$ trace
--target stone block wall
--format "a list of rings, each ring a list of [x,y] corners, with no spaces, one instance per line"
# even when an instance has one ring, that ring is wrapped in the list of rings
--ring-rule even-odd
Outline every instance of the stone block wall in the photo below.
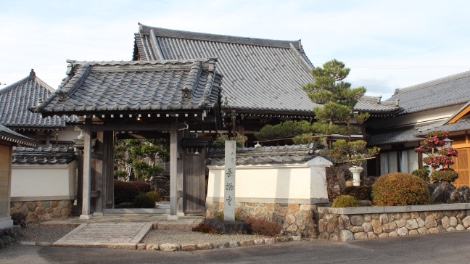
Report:
[[[358,240],[405,236],[459,231],[464,230],[470,230],[470,212],[468,204],[450,204],[446,205],[409,206],[387,207],[373,207],[369,210],[365,210],[360,208],[320,208],[318,225],[319,239],[338,241]]]
[[[45,201],[17,201],[11,202],[10,210],[10,214],[18,213],[22,213],[25,217],[27,223],[32,222],[39,222],[46,221],[50,220],[54,218],[65,218],[71,216],[72,210],[72,201],[68,200],[47,200]]]
[[[316,237],[314,217],[317,205],[310,205],[295,203],[270,203],[248,202],[237,202],[235,206],[236,215],[240,216],[243,220],[249,217],[262,218],[266,217],[268,220],[282,224],[282,229],[281,233],[284,235],[289,235],[307,237]],[[206,202],[206,218],[215,218],[219,213],[223,213],[224,203],[222,202]]]

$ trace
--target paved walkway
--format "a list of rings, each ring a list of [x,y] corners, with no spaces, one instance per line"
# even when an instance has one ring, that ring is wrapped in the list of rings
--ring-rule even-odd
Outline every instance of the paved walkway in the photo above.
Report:
[[[104,246],[108,247],[111,245],[115,245],[115,247],[135,247],[152,227],[152,223],[131,223],[94,223],[82,224],[64,237],[52,244],[55,246]]]
[[[130,209],[122,213],[99,215],[95,215],[90,219],[81,219],[78,217],[70,217],[66,219],[49,221],[41,223],[43,225],[67,225],[78,226],[73,231],[52,244],[55,246],[91,246],[104,247],[127,248],[135,248],[136,246],[150,230],[154,229],[163,230],[171,230],[190,231],[205,219],[201,216],[184,216],[174,220],[169,218],[167,214],[156,214],[136,212],[132,211],[134,209]]]

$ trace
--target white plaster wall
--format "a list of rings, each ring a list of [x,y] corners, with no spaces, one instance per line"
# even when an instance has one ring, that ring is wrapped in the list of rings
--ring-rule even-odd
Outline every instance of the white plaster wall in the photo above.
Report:
[[[67,125],[65,129],[61,131],[59,131],[58,138],[59,141],[73,141],[74,138],[75,140],[80,133],[79,131],[75,131],[75,126],[73,126]],[[55,137],[52,137],[51,140],[55,139]]]
[[[323,199],[328,199],[327,191],[325,166],[326,168],[330,164],[324,164],[319,166],[305,163],[306,164],[288,165],[262,165],[236,166],[235,194],[236,198],[281,199],[310,199],[314,198]],[[207,198],[213,198],[224,197],[224,166],[209,166],[209,172],[208,189]]]
[[[12,165],[12,175],[11,196],[12,198],[19,197],[23,198],[28,197],[36,197],[34,198],[46,197],[50,198],[55,196],[59,197],[70,196],[76,196],[76,186],[77,182],[76,169],[77,166],[75,161],[68,164],[40,165]]]

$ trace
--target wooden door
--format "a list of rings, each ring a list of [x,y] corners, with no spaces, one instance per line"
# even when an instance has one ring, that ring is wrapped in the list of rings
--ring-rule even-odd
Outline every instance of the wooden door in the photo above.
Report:
[[[205,149],[190,148],[186,148],[184,152],[183,186],[183,210],[186,215],[203,215],[205,210]]]
[[[463,185],[467,185],[470,186],[470,170],[469,166],[470,164],[469,160],[470,156],[470,148],[460,148],[456,150],[458,151],[458,157],[454,157],[454,165],[452,165],[452,168],[458,172],[458,179],[453,183],[457,188]]]
[[[0,145],[0,222],[4,220],[8,220],[10,214],[9,209],[10,211],[10,184],[11,176],[10,178],[11,170],[11,147],[4,145]]]

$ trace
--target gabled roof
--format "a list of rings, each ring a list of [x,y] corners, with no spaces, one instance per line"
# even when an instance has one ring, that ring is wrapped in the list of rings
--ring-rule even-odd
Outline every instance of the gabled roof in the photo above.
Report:
[[[394,115],[400,113],[403,109],[398,104],[398,102],[388,101],[381,101],[381,97],[363,96],[358,101],[354,108],[356,110],[362,112],[367,112],[373,116],[381,116]]]
[[[310,71],[313,67],[302,48],[300,41],[289,41],[258,39],[191,32],[159,28],[140,25],[139,32],[135,34],[134,60],[141,60],[146,61],[158,59],[172,60],[181,59],[193,59],[211,57],[218,57],[218,69],[224,76],[224,81],[222,85],[223,109],[235,109],[239,112],[257,113],[261,112],[287,114],[313,115],[314,104],[303,90],[301,86],[314,81]]]
[[[69,68],[68,75],[55,93],[51,95],[48,99],[38,106],[37,110],[45,115],[62,114],[69,114],[73,113],[79,115],[99,113],[108,113],[142,111],[147,112],[185,110],[200,110],[211,109],[219,101],[221,77],[215,70],[216,59],[200,59],[196,60],[149,61],[119,62],[87,62],[69,61]]]
[[[35,146],[36,144],[34,140],[32,139],[22,135],[0,124],[0,141],[6,141],[18,144],[29,146]]]
[[[399,105],[404,108],[404,113],[410,113],[443,107],[461,104],[464,104],[470,101],[470,71],[435,80],[402,89],[397,89],[392,97],[385,101],[391,101],[391,102],[399,100]]]
[[[421,136],[429,132],[437,130],[442,130],[452,132],[458,132],[463,131],[470,130],[470,114],[469,116],[470,108],[470,102],[459,109],[455,114],[448,118],[420,128],[419,131]]]
[[[65,127],[65,120],[60,117],[51,117],[43,118],[40,114],[29,111],[29,108],[37,105],[39,101],[44,100],[55,91],[54,89],[37,77],[33,69],[29,76],[7,87],[0,90],[0,123],[11,128],[34,129],[52,129]]]

